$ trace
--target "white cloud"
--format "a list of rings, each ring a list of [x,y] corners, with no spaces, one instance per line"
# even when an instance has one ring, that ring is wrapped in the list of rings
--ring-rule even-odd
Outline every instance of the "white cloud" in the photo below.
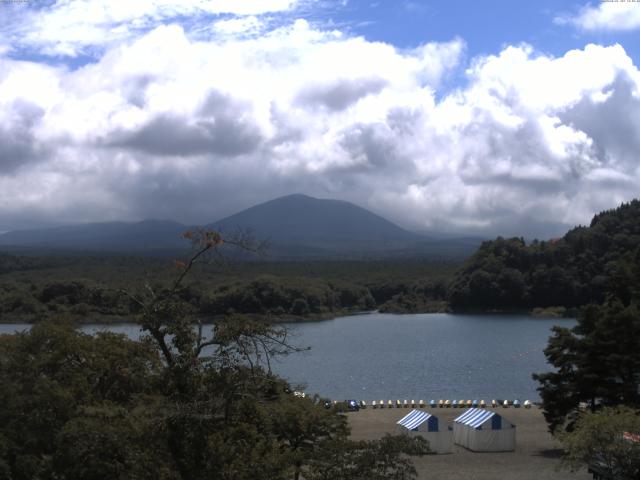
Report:
[[[36,51],[42,55],[75,57],[84,54],[99,53],[105,48],[134,38],[163,22],[179,21],[189,17],[194,33],[201,30],[218,32],[224,34],[245,32],[258,27],[260,22],[254,16],[294,10],[301,0],[90,0],[58,0],[52,4],[44,6],[35,2],[24,2],[21,9],[13,12],[13,16],[3,28],[10,33],[13,46]],[[215,18],[221,15],[231,15],[236,17],[215,22]]]
[[[251,33],[256,33],[260,31],[264,28],[264,24],[255,15],[218,21],[214,24],[214,30],[223,34],[233,35]]]
[[[111,46],[95,62],[74,70],[0,58],[0,170],[0,230],[17,225],[20,220],[35,222],[52,216],[61,221],[157,218],[172,218],[190,222],[208,222],[252,204],[293,192],[350,200],[369,207],[409,227],[484,233],[537,233],[545,223],[585,223],[594,212],[635,196],[640,179],[636,153],[640,150],[640,73],[622,47],[589,45],[556,58],[536,53],[530,46],[508,46],[496,55],[472,59],[467,66],[465,86],[448,92],[441,91],[442,80],[460,67],[466,49],[463,40],[426,44],[409,51],[335,31],[320,30],[302,19],[256,36],[233,35],[203,39],[192,38],[177,24],[162,25]],[[253,16],[243,17],[251,26]]]
[[[627,31],[640,28],[640,3],[634,2],[610,2],[604,1],[596,6],[588,5],[582,8],[577,15],[562,15],[555,18],[555,22],[562,25],[569,24],[586,31]]]
[[[232,13],[238,15],[252,15],[291,10],[300,0],[220,0],[209,2],[204,8],[213,13]],[[198,3],[202,5],[203,1]]]

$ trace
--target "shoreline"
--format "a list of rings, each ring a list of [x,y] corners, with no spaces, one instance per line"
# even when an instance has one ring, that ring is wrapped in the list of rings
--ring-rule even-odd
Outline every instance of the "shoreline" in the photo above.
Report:
[[[274,324],[295,323],[308,323],[325,321],[343,317],[370,314],[378,312],[378,310],[374,310],[352,311],[347,310],[343,311],[314,314],[306,316],[284,315],[274,317],[270,317],[265,314],[249,313],[237,313],[236,315],[254,320],[261,320],[268,319],[270,323]],[[110,325],[137,324],[134,318],[130,317],[114,315],[95,314],[69,319],[80,325]],[[20,324],[33,325],[45,320],[50,320],[50,318],[35,320],[33,318],[13,317],[0,317],[0,325],[16,325]],[[200,319],[203,325],[210,325],[214,324],[218,321],[224,319],[225,315],[205,316]],[[193,322],[195,326],[199,322]]]
[[[485,310],[479,309],[470,309],[418,312],[398,312],[374,310],[349,310],[312,314],[304,316],[289,315],[291,314],[270,317],[266,314],[250,313],[237,313],[236,315],[248,318],[256,321],[267,320],[274,325],[285,324],[296,324],[322,322],[344,317],[374,314],[379,313],[385,315],[434,315],[438,314],[487,316],[494,315],[519,315],[545,319],[576,319],[576,311],[568,310],[562,315],[555,313],[555,306],[551,309],[535,309],[531,310],[513,309],[489,309]],[[112,325],[133,324],[137,323],[134,318],[116,315],[94,314],[85,316],[70,317],[70,320],[79,325]],[[33,325],[51,318],[35,319],[31,317],[16,317],[0,316],[0,325],[22,324]],[[211,325],[224,318],[224,314],[200,317],[203,325]],[[197,321],[192,323],[197,326]]]

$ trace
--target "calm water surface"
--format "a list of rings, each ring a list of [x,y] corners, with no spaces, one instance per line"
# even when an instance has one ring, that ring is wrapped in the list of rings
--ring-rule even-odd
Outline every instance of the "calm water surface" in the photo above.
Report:
[[[373,313],[342,317],[321,322],[286,325],[293,331],[295,345],[312,347],[310,351],[284,357],[273,364],[274,370],[294,383],[304,383],[307,391],[336,399],[353,398],[368,400],[396,398],[405,399],[434,399],[513,398],[537,400],[536,384],[531,378],[532,373],[550,370],[543,353],[553,325],[572,327],[576,320],[535,318],[522,315],[466,315],[432,314],[403,315]],[[126,334],[135,339],[139,334],[139,328],[132,324],[116,325],[88,325],[82,329],[91,333],[106,329]],[[29,327],[28,325],[0,325],[0,333],[9,333]]]

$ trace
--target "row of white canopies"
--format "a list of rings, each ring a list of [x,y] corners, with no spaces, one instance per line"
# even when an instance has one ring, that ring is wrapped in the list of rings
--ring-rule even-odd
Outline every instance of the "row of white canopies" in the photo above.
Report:
[[[433,408],[437,407],[444,408],[485,408],[489,406],[494,407],[501,406],[507,408],[512,406],[516,408],[523,406],[528,409],[533,405],[529,399],[521,403],[518,399],[512,401],[508,400],[492,400],[488,403],[483,400],[440,400],[430,400],[428,405]],[[395,407],[400,408],[414,407],[424,408],[427,404],[423,399],[417,402],[414,400],[409,401],[405,399],[404,401],[398,400],[389,400],[386,402],[383,400],[371,402],[371,408],[391,408]],[[364,400],[359,403],[360,408],[365,408],[367,404]]]
[[[397,422],[397,427],[400,432],[412,435],[419,435],[425,438],[429,443],[431,451],[438,453],[452,453],[454,443],[472,451],[481,452],[503,452],[515,450],[516,432],[515,425],[507,421],[495,411],[477,408],[470,408],[453,420],[453,426],[441,425],[438,418],[427,411],[413,410]]]

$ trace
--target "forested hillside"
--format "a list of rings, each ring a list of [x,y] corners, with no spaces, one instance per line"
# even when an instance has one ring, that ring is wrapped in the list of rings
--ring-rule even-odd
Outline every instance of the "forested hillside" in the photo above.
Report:
[[[640,201],[634,200],[613,210],[605,211],[595,216],[588,227],[575,227],[562,238],[548,241],[534,241],[527,245],[522,238],[498,239],[484,243],[457,273],[449,288],[448,297],[452,308],[526,308],[555,306],[576,307],[591,303],[601,303],[609,291],[622,298],[628,298],[634,285],[631,267],[640,261]]]

